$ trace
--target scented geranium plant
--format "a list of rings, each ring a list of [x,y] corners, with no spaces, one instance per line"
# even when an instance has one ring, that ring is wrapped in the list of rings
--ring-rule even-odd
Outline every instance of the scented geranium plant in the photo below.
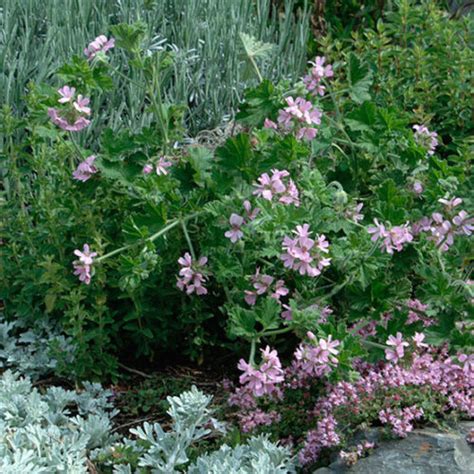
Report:
[[[246,352],[245,363],[250,378],[255,368],[259,348],[270,344],[287,348],[310,331],[316,334],[328,322],[323,341],[332,351],[336,339],[350,359],[366,348],[368,358],[377,358],[373,343],[385,345],[388,336],[402,331],[410,336],[428,322],[427,339],[434,344],[449,339],[454,349],[470,344],[472,335],[466,327],[472,296],[468,256],[473,225],[467,170],[457,165],[465,157],[460,147],[454,160],[429,122],[397,108],[377,104],[371,68],[353,54],[314,58],[300,82],[273,84],[260,76],[258,56],[250,56],[260,85],[248,91],[237,117],[238,132],[214,150],[183,143],[182,106],[167,103],[159,85],[173,78],[173,55],[166,49],[144,50],[141,26],[119,25],[111,29],[112,36],[96,38],[83,54],[58,71],[58,88],[33,87],[30,97],[29,135],[19,151],[12,141],[19,123],[7,110],[4,119],[11,140],[7,142],[15,200],[21,216],[19,224],[10,216],[11,231],[5,238],[7,250],[13,258],[27,248],[28,263],[38,271],[33,284],[25,272],[16,273],[14,259],[6,278],[16,280],[4,294],[8,313],[31,307],[33,298],[41,298],[36,314],[45,308],[61,317],[68,331],[79,340],[83,356],[90,363],[89,345],[102,341],[96,355],[133,346],[134,354],[152,356],[158,351],[172,350],[201,360],[209,347],[218,346]],[[94,126],[94,90],[112,88],[114,73],[132,77],[137,67],[144,75],[145,100],[142,106],[154,115],[153,125],[138,132],[103,130],[99,143],[87,143],[86,129]],[[128,71],[115,69],[113,59],[118,50],[129,58]],[[16,238],[13,228],[34,228],[34,238]],[[32,162],[37,174],[22,176],[21,167]],[[264,352],[273,372],[275,359],[271,350]],[[378,335],[377,342],[368,340],[360,331]]]

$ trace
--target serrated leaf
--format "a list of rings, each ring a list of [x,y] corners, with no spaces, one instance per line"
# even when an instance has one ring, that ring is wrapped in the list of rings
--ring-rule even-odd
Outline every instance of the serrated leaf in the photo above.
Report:
[[[362,106],[350,113],[345,121],[349,127],[353,131],[362,131],[371,130],[376,122],[376,117],[377,109],[374,103],[366,101],[362,105]]]
[[[122,23],[117,25],[111,26],[111,31],[116,42],[116,46],[124,49],[129,52],[134,53],[138,52],[146,31],[146,25],[142,22],[138,22],[131,24]]]
[[[362,63],[355,54],[351,53],[349,57],[349,65],[348,76],[350,87],[350,98],[360,105],[365,101],[369,101],[371,97],[369,93],[369,89],[373,82],[373,74],[368,65]]]

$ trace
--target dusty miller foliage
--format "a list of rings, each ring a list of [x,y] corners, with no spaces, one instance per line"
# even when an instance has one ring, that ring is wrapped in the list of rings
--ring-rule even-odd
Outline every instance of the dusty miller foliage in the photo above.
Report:
[[[14,369],[34,380],[56,370],[59,363],[58,356],[62,363],[69,364],[73,362],[72,356],[74,345],[71,338],[66,337],[45,321],[41,322],[33,329],[27,329],[22,326],[20,321],[7,322],[0,316],[0,369]]]
[[[102,389],[98,384],[84,384],[84,391],[78,393],[58,387],[50,387],[43,393],[33,386],[30,379],[7,370],[0,379],[0,471],[4,474],[33,473],[87,473],[87,453],[92,449],[110,444],[116,440],[116,436],[111,434],[112,423],[111,419],[116,413],[108,400],[113,392]]]
[[[5,474],[32,473],[54,473],[74,474],[87,473],[91,462],[111,468],[115,474],[136,473],[170,473],[179,472],[204,473],[218,473],[223,465],[231,473],[275,473],[292,472],[293,466],[288,449],[275,446],[264,437],[252,438],[247,444],[233,449],[225,445],[216,452],[202,456],[190,467],[186,467],[189,463],[188,451],[191,445],[201,440],[213,431],[224,431],[223,426],[213,418],[209,405],[212,399],[195,388],[176,397],[168,397],[171,429],[166,432],[158,422],[152,425],[148,423],[131,430],[132,438],[125,438],[119,442],[118,435],[113,433],[112,419],[117,413],[109,399],[114,394],[97,384],[84,383],[84,390],[77,392],[53,386],[42,391],[32,385],[31,379],[8,370],[0,377],[0,473]],[[113,453],[128,452],[126,459],[135,459],[133,465],[128,463],[116,464],[118,458]]]

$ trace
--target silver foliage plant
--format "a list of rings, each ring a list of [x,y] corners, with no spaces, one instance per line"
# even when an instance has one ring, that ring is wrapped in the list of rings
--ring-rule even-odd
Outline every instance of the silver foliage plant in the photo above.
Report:
[[[65,336],[44,321],[39,323],[34,329],[24,329],[18,321],[7,322],[0,316],[0,369],[13,369],[35,380],[42,376],[55,371],[58,365],[57,354],[61,354],[64,363],[69,364],[73,362],[74,345],[71,339]]]
[[[179,396],[168,398],[171,428],[165,431],[160,424],[145,423],[140,427],[130,430],[133,436],[119,441],[118,435],[113,433],[112,419],[117,413],[110,401],[113,393],[97,384],[85,384],[81,392],[66,390],[60,387],[51,387],[42,392],[33,386],[30,379],[8,370],[0,378],[0,473],[5,474],[31,473],[66,474],[88,473],[92,464],[111,468],[115,474],[162,473],[188,472],[197,474],[223,472],[222,467],[232,473],[277,473],[294,472],[294,464],[287,449],[273,444],[264,437],[251,438],[247,444],[231,448],[225,445],[215,452],[201,456],[189,467],[189,448],[214,431],[224,432],[224,426],[214,419],[210,407],[211,397],[204,394],[195,387]],[[127,451],[137,462],[132,465],[118,462],[119,457],[113,455],[121,450]]]
[[[217,451],[199,457],[196,462],[189,467],[185,467],[189,462],[188,451],[191,446],[214,431],[225,432],[225,427],[211,416],[213,411],[209,407],[212,397],[204,394],[195,387],[179,396],[166,398],[170,406],[168,413],[172,421],[171,429],[165,432],[160,424],[143,423],[142,427],[130,430],[137,440],[126,439],[110,448],[94,451],[93,459],[99,459],[106,454],[112,459],[111,454],[127,448],[138,455],[138,468],[134,469],[128,464],[114,465],[114,474],[138,474],[142,473],[169,474],[180,472],[198,473],[222,473],[225,466],[232,473],[287,473],[294,472],[294,465],[288,449],[273,444],[264,437],[251,438],[247,444],[234,448],[224,445]]]
[[[58,387],[50,387],[43,393],[33,386],[30,379],[7,370],[0,379],[0,470],[1,474],[35,473],[59,473],[76,474],[88,472],[88,452],[95,448],[109,445],[116,441],[116,435],[112,434],[112,418],[117,412],[113,410],[109,400],[112,395],[111,391],[100,388],[95,384],[86,384],[83,391],[78,393]]]

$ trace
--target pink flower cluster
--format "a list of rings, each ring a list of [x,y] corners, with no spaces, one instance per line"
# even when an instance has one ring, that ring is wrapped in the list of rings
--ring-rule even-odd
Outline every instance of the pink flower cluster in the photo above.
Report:
[[[253,373],[254,369],[241,380],[244,385],[236,389],[229,397],[229,403],[240,409],[239,420],[246,425],[246,429],[255,429],[268,423],[279,423],[276,412],[286,419],[285,410],[308,428],[304,440],[294,440],[294,446],[302,446],[299,456],[301,464],[308,465],[318,460],[323,450],[340,444],[344,431],[338,432],[338,422],[350,431],[356,430],[359,426],[379,421],[389,424],[396,435],[404,436],[413,429],[413,422],[425,416],[421,408],[441,409],[441,414],[454,411],[468,417],[474,416],[474,355],[460,354],[456,358],[449,355],[447,346],[438,349],[423,343],[424,335],[416,333],[411,340],[413,350],[407,351],[402,337],[397,334],[392,345],[394,352],[400,347],[404,352],[403,364],[398,361],[386,363],[382,361],[373,364],[354,359],[353,370],[358,373],[352,380],[327,383],[323,394],[313,391],[322,387],[319,371],[299,362],[314,359],[305,355],[283,370],[275,352],[273,356],[278,362],[269,366],[278,368],[273,378],[268,381],[268,388],[264,390],[261,375]],[[308,333],[308,338],[324,355],[319,357],[322,362],[334,358],[335,342],[329,338],[322,345],[313,334]],[[423,396],[429,403],[425,406],[422,401],[413,404]],[[249,371],[245,362],[241,370]],[[264,417],[261,411],[269,413],[269,418]],[[372,445],[368,444],[363,449],[372,449]],[[257,412],[254,423],[253,412]],[[294,383],[297,378],[302,383]],[[434,413],[426,413],[427,418]],[[286,426],[276,427],[284,430]]]
[[[297,97],[296,100],[291,97],[286,98],[287,107],[279,111],[279,115],[277,120],[278,124],[269,119],[265,119],[264,128],[276,129],[280,129],[287,133],[294,132],[297,139],[300,140],[305,139],[309,141],[313,140],[316,136],[318,131],[315,125],[320,125],[321,121],[322,113],[310,102],[301,97]]]
[[[107,39],[106,35],[100,35],[93,41],[84,49],[84,53],[87,57],[88,60],[92,60],[100,53],[104,53],[104,54],[115,46],[115,39],[113,38]]]
[[[474,218],[469,216],[467,212],[462,210],[455,214],[454,208],[460,205],[464,201],[460,198],[455,197],[451,199],[438,199],[445,207],[445,214],[438,212],[433,213],[431,217],[424,217],[419,221],[413,225],[413,233],[416,235],[425,232],[430,233],[429,239],[434,241],[439,249],[443,251],[448,251],[450,247],[454,244],[454,239],[456,235],[461,235],[470,236],[474,231]]]
[[[423,193],[424,189],[423,184],[419,181],[417,180],[413,182],[412,187],[412,191],[418,196],[419,196]]]
[[[396,336],[391,335],[386,342],[387,345],[393,347],[393,349],[386,349],[385,351],[386,359],[391,362],[395,363],[404,357],[404,348],[409,346],[409,342],[403,341],[403,337],[401,333],[397,332]]]
[[[273,395],[279,393],[278,385],[284,381],[283,369],[276,350],[271,350],[268,345],[264,350],[261,348],[262,356],[262,364],[257,368],[254,367],[243,359],[239,360],[238,369],[243,372],[239,380],[242,385],[246,385],[252,392],[255,397],[260,397],[264,395]]]
[[[430,317],[426,314],[427,308],[428,310],[428,305],[422,303],[417,299],[411,299],[407,301],[407,306],[409,307],[407,323],[412,324],[421,321],[426,328],[436,323],[435,322],[434,319]]]
[[[91,178],[93,174],[97,173],[98,169],[94,166],[94,162],[97,156],[92,155],[88,157],[82,162],[81,162],[73,173],[73,178],[81,182],[85,182]]]
[[[163,156],[159,158],[159,159],[154,165],[150,163],[145,164],[145,165],[142,170],[145,175],[152,173],[155,168],[155,173],[159,176],[168,174],[168,168],[169,168],[174,164],[165,157]]]
[[[204,285],[207,279],[204,268],[208,261],[207,257],[200,257],[197,262],[193,262],[192,256],[188,253],[185,253],[183,257],[179,258],[178,262],[181,267],[179,271],[179,275],[177,283],[177,287],[181,290],[186,292],[188,295],[195,293],[198,295],[206,295],[208,292]]]
[[[243,232],[241,229],[242,226],[247,223],[244,217],[236,213],[232,213],[229,219],[229,222],[232,228],[224,233],[225,237],[229,238],[232,243],[235,243],[243,237]],[[243,203],[244,208],[248,222],[253,221],[261,210],[257,208],[252,209],[251,203],[246,199]]]
[[[333,77],[334,73],[331,65],[325,65],[326,58],[324,57],[317,56],[314,62],[308,63],[313,66],[307,75],[303,77],[303,81],[308,91],[314,95],[318,95],[323,96],[325,92],[325,87],[322,83],[322,79]]]
[[[306,465],[314,463],[317,460],[322,449],[336,446],[340,444],[341,440],[336,430],[338,424],[334,416],[328,415],[317,422],[316,429],[308,431],[302,448],[298,454],[298,458],[301,465]]]
[[[270,177],[267,173],[263,173],[257,180],[256,188],[253,194],[266,200],[271,201],[275,198],[280,203],[286,205],[294,204],[297,208],[300,204],[298,190],[293,180],[289,178],[290,174],[287,170],[281,171],[277,169],[272,169],[272,176]]]
[[[313,277],[320,275],[323,269],[330,265],[331,258],[325,256],[329,251],[329,243],[324,235],[318,235],[315,240],[310,238],[309,224],[297,225],[295,232],[297,238],[291,238],[285,235],[282,246],[284,252],[280,257],[283,262],[285,267],[298,271],[302,275],[307,275]]]
[[[310,378],[318,378],[328,374],[332,371],[332,367],[338,364],[337,356],[339,352],[336,348],[340,345],[340,341],[336,340],[333,341],[330,334],[327,339],[321,338],[318,342],[313,333],[308,332],[308,337],[313,343],[301,343],[294,354],[294,359],[287,375],[292,375],[291,383],[293,387],[303,386],[306,381]]]
[[[48,114],[54,124],[67,131],[79,131],[90,125],[90,120],[86,117],[90,116],[91,110],[89,106],[90,99],[79,94],[74,101],[76,90],[74,87],[70,87],[66,85],[57,91],[62,97],[57,101],[65,106],[61,109],[53,108],[48,108]]]
[[[363,207],[363,203],[357,203],[345,211],[345,216],[346,218],[351,220],[356,223],[358,223],[363,220],[364,216],[361,212]]]
[[[439,143],[437,138],[438,134],[435,132],[430,132],[425,125],[414,125],[413,128],[415,131],[414,137],[416,142],[423,147],[427,148],[429,155],[434,155],[435,150]]]
[[[389,229],[388,230],[384,224],[379,223],[377,219],[374,219],[375,226],[371,226],[367,228],[368,233],[372,235],[371,240],[374,242],[381,240],[381,250],[393,255],[395,250],[399,252],[403,249],[404,245],[413,241],[413,237],[411,229],[408,223],[402,226],[395,226]]]
[[[281,415],[275,411],[266,412],[260,409],[256,409],[247,413],[238,415],[240,425],[244,433],[248,433],[254,431],[257,427],[262,426],[268,426],[281,420]]]
[[[282,296],[286,296],[290,291],[285,287],[285,282],[282,280],[275,281],[274,277],[264,274],[260,274],[260,270],[258,267],[255,274],[251,277],[252,285],[255,290],[246,290],[244,300],[250,305],[255,305],[258,296],[261,296],[268,292],[271,297],[279,301]]]
[[[400,409],[396,409],[390,408],[384,409],[379,412],[379,419],[382,423],[391,425],[394,433],[398,436],[403,438],[407,436],[407,434],[413,430],[413,421],[421,418],[424,413],[422,408],[419,408],[414,405]]]
[[[78,249],[74,250],[74,254],[80,258],[73,262],[74,271],[74,275],[78,276],[80,281],[88,285],[90,284],[92,275],[92,271],[93,259],[97,256],[97,252],[91,252],[88,244],[84,244],[82,252]]]

